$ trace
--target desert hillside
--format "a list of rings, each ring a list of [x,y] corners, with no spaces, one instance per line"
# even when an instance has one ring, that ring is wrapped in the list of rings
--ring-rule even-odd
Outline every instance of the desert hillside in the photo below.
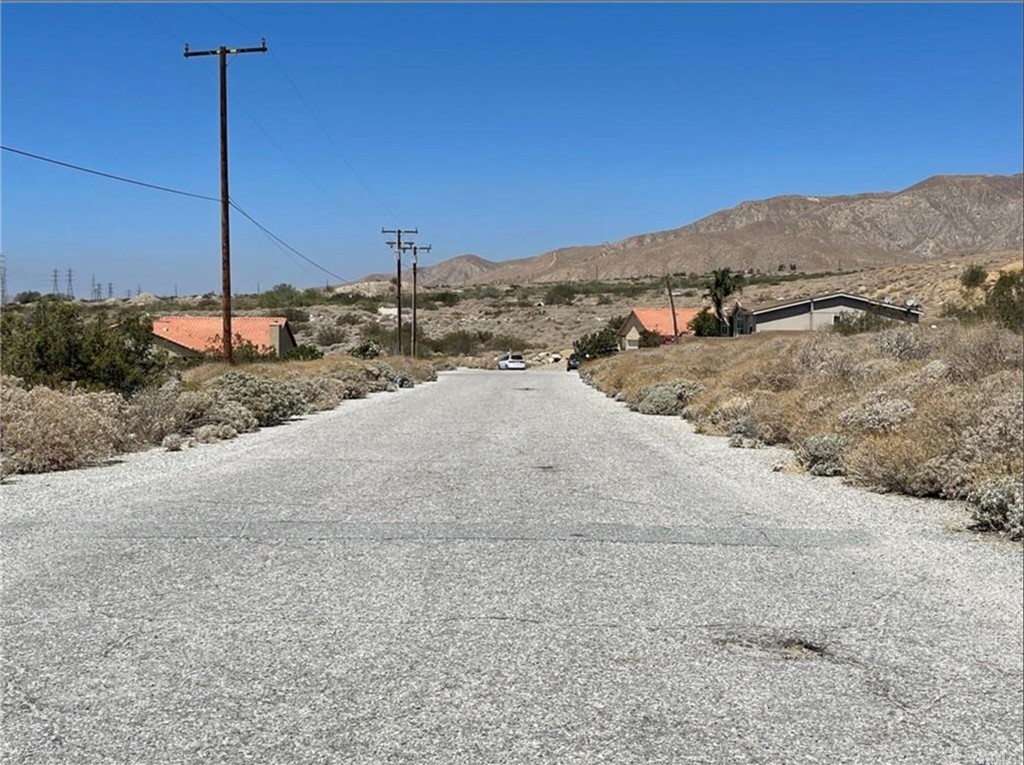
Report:
[[[1021,250],[1024,245],[1024,175],[988,175],[935,176],[901,191],[829,197],[789,195],[742,203],[677,229],[639,235],[605,245],[568,247],[517,260],[494,262],[476,255],[465,255],[419,270],[423,286],[490,284],[522,284],[654,276],[670,273],[700,273],[717,267],[772,272],[794,264],[799,271],[843,270],[922,263],[946,256]]]

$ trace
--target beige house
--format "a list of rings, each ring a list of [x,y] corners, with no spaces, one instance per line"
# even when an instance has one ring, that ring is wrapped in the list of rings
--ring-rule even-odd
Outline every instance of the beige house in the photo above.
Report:
[[[852,318],[858,314],[873,313],[889,319],[911,323],[918,323],[922,313],[918,305],[900,306],[845,293],[834,294],[783,301],[747,309],[737,303],[729,314],[730,334],[734,335],[768,331],[805,331],[831,328],[845,316]]]

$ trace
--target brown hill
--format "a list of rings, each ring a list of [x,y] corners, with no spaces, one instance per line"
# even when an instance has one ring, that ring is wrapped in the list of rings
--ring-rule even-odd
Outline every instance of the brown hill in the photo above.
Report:
[[[606,245],[567,247],[524,259],[494,262],[475,256],[462,256],[421,270],[424,285],[466,285],[470,284],[551,282],[655,276],[666,273],[701,272],[720,267],[768,272],[793,264],[801,271],[848,269],[923,262],[942,256],[1020,250],[1024,245],[1024,174],[1008,176],[986,175],[935,176],[899,192],[826,197],[788,195],[747,202],[713,214],[681,228],[639,235]]]

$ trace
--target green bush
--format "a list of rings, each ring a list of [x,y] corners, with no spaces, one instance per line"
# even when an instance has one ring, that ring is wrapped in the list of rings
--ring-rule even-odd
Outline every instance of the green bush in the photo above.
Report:
[[[985,282],[987,278],[987,271],[980,264],[969,264],[960,275],[960,282],[963,287],[968,290],[973,290],[982,286]]]
[[[279,357],[283,361],[305,361],[321,359],[324,355],[322,351],[314,346],[304,344],[300,344],[293,348],[287,351]]]
[[[704,308],[688,322],[687,326],[697,337],[711,337],[720,335],[720,328],[718,320],[710,311],[708,308]]]
[[[840,335],[847,336],[869,332],[877,332],[892,326],[895,320],[889,318],[878,312],[869,310],[864,312],[851,312],[838,314],[833,325],[833,331]]]
[[[376,358],[381,354],[382,350],[381,346],[373,340],[365,340],[351,350],[351,355],[363,359],[371,359]]]
[[[211,381],[210,385],[213,390],[219,392],[228,400],[241,404],[251,411],[260,426],[269,426],[278,424],[292,417],[307,412],[306,401],[300,389],[292,383],[256,377],[242,372],[230,372]]]
[[[544,293],[543,302],[547,305],[571,305],[577,294],[573,287],[567,284],[556,284],[550,288]]]
[[[87,321],[81,308],[70,302],[46,296],[25,314],[5,311],[0,319],[0,345],[3,349],[0,371],[23,379],[30,385],[41,384],[54,387],[73,381],[85,386],[131,393],[157,381],[170,363],[166,354],[152,352],[152,321],[141,313],[129,312],[112,313],[104,309],[94,312]]]

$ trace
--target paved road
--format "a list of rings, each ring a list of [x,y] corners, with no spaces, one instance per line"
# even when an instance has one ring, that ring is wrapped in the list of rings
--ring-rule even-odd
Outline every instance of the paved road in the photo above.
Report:
[[[131,763],[1019,763],[1022,758],[1022,568],[1020,547],[955,530],[964,520],[954,505],[866,494],[832,481],[770,470],[783,452],[729,450],[720,439],[695,436],[681,420],[638,416],[582,384],[575,374],[458,372],[416,389],[344,404],[341,409],[229,442],[180,453],[146,452],[109,467],[21,479],[3,487],[4,762]]]

